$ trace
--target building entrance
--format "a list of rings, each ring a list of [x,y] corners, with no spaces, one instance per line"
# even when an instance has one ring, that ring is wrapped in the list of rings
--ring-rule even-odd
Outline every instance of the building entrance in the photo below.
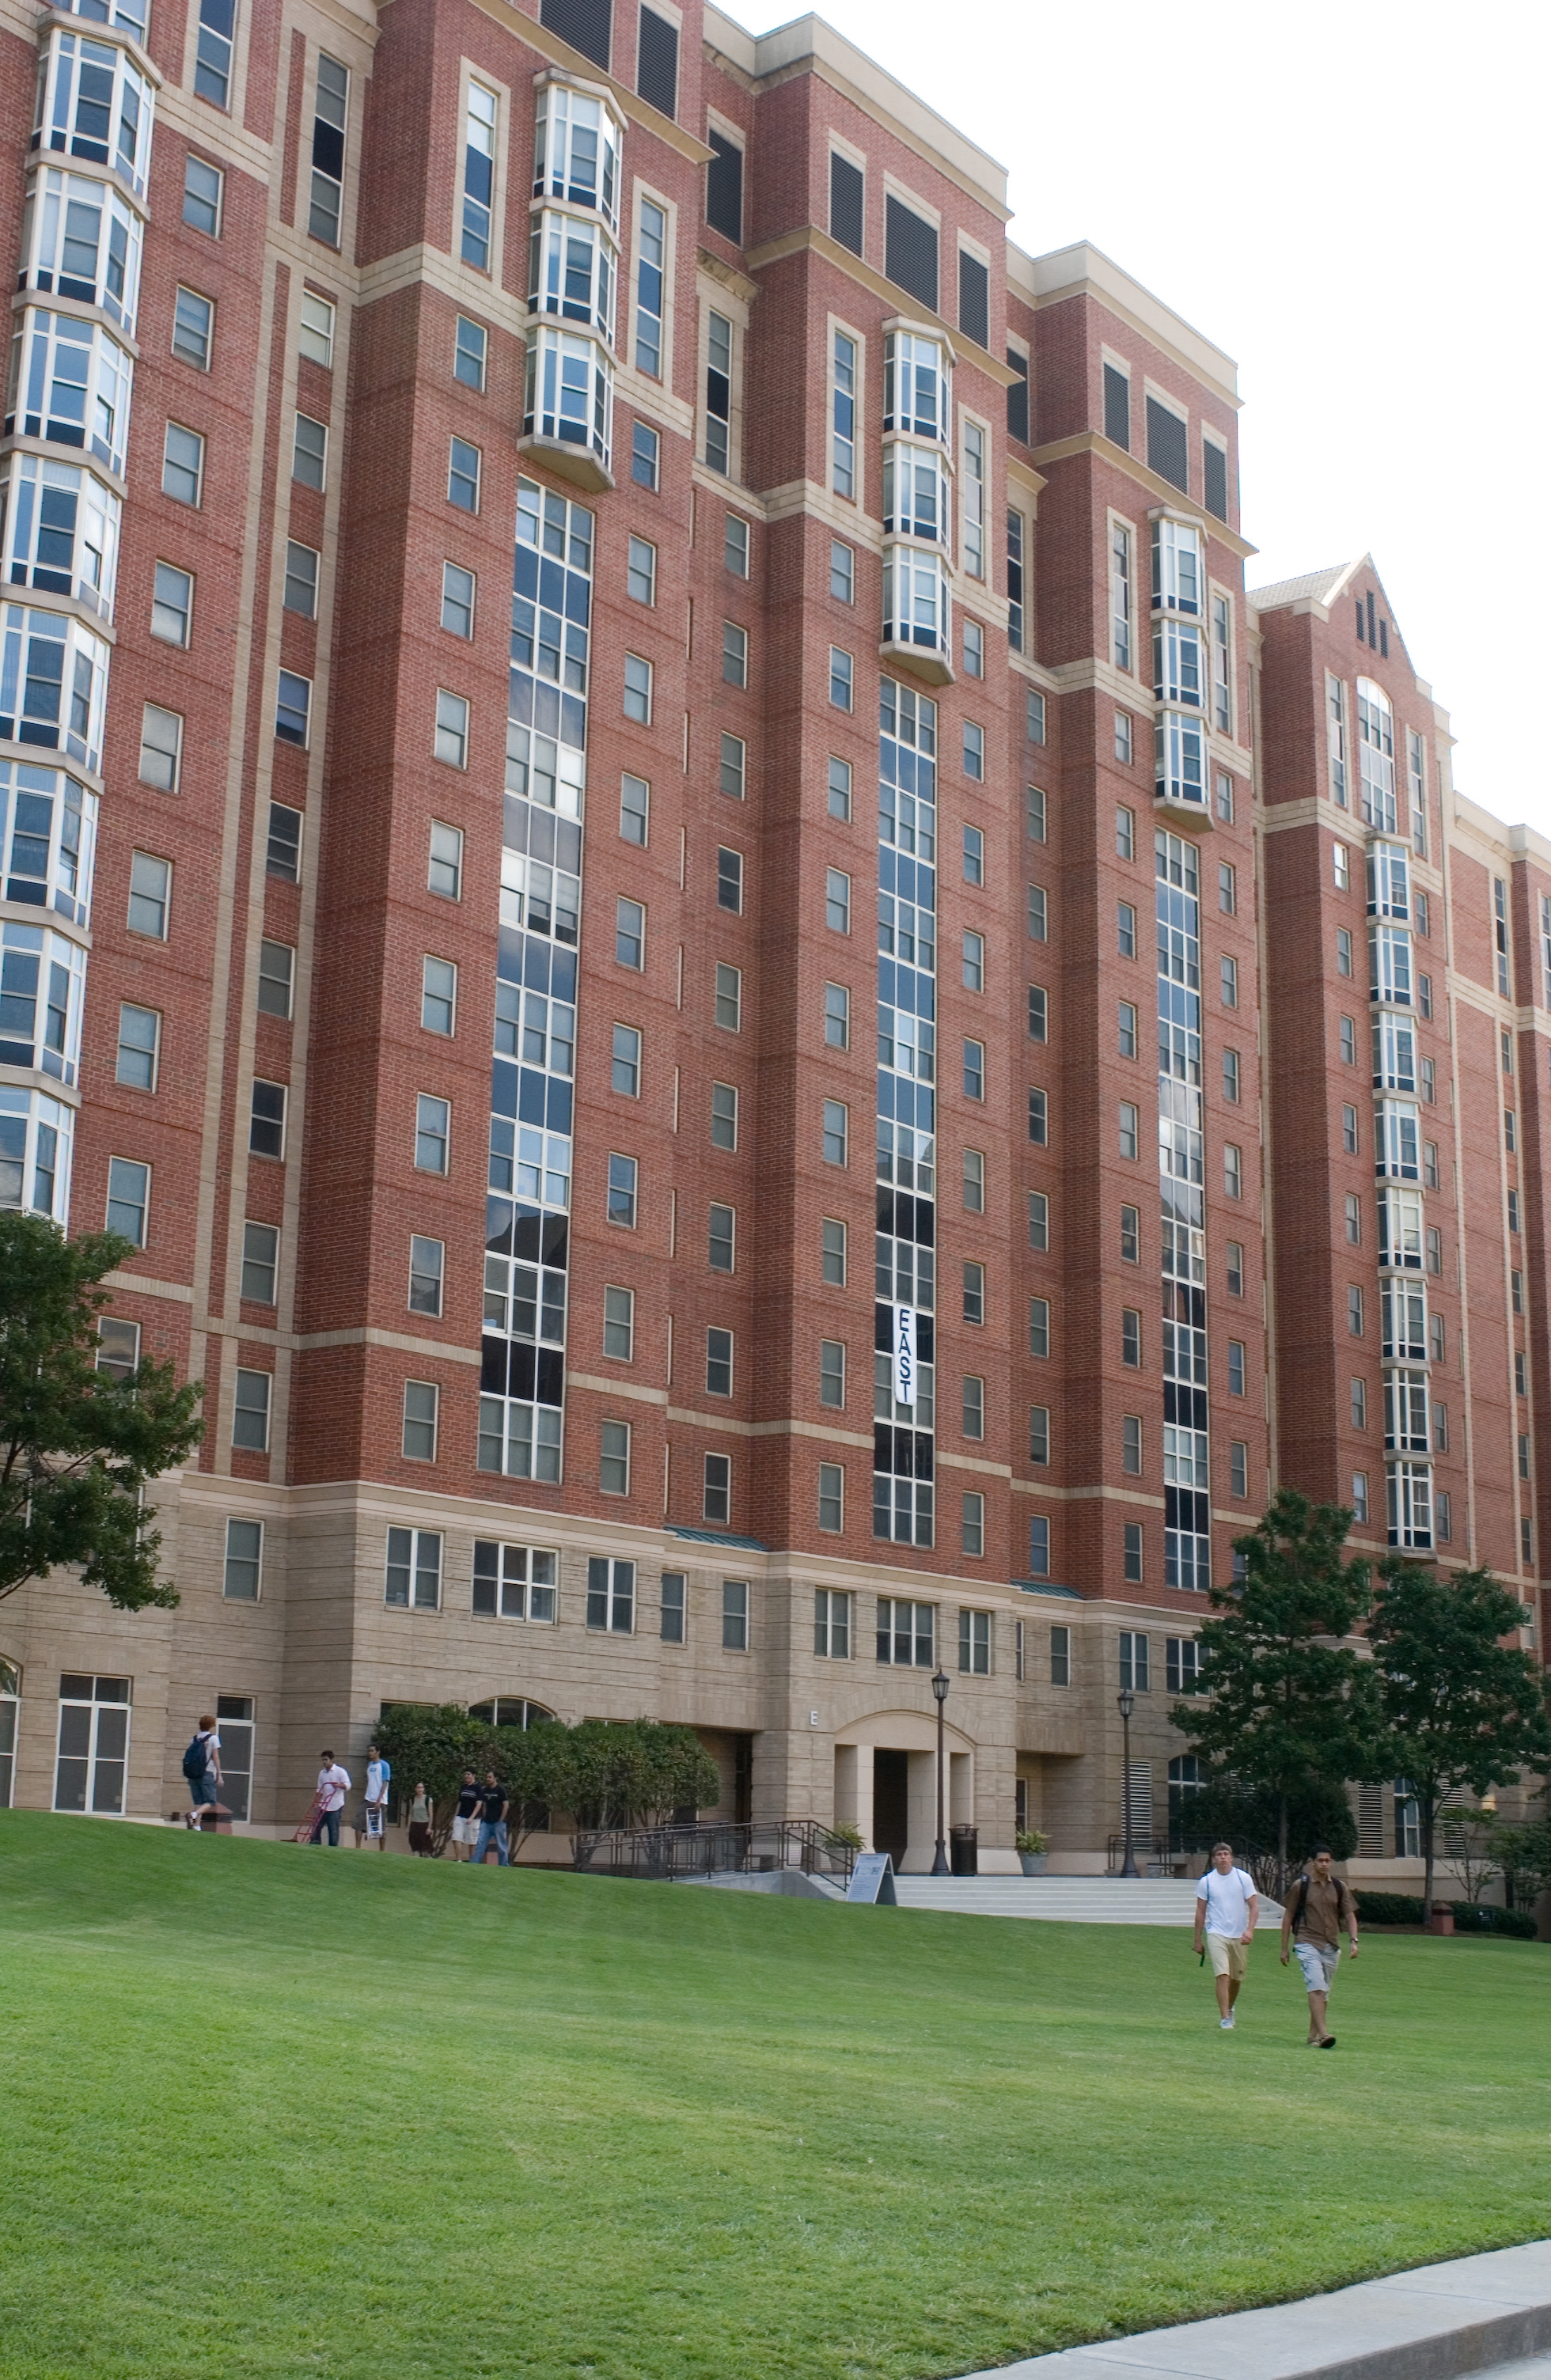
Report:
[[[877,1746],[874,1750],[872,1843],[877,1851],[891,1853],[897,1869],[907,1849],[909,1791],[908,1774],[909,1754],[903,1750]]]

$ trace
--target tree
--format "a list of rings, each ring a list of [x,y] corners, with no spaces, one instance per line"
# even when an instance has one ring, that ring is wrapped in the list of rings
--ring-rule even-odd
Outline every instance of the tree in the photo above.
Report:
[[[1176,1704],[1169,1716],[1195,1753],[1208,1760],[1212,1782],[1231,1778],[1239,1790],[1261,1796],[1275,1817],[1278,1892],[1286,1887],[1293,1806],[1317,1782],[1338,1786],[1368,1771],[1376,1718],[1366,1666],[1346,1640],[1368,1609],[1369,1586],[1365,1565],[1340,1558],[1352,1514],[1339,1506],[1316,1506],[1296,1490],[1283,1489],[1253,1532],[1234,1541],[1245,1565],[1242,1579],[1210,1591],[1215,1614],[1199,1631],[1203,1694]]]
[[[176,1607],[177,1590],[159,1574],[160,1535],[143,1494],[158,1476],[184,1463],[203,1433],[197,1409],[203,1385],[176,1382],[174,1366],[143,1362],[126,1378],[97,1369],[99,1316],[113,1300],[101,1280],[133,1252],[122,1236],[101,1232],[68,1241],[46,1219],[10,1211],[0,1213],[0,1599],[59,1566],[79,1566],[81,1576],[121,1609]]]
[[[479,1777],[493,1760],[497,1730],[471,1718],[463,1705],[390,1704],[382,1708],[374,1740],[392,1765],[396,1801],[403,1806],[418,1782],[424,1781],[433,1803],[432,1848],[439,1857],[447,1844],[464,1771],[471,1767]]]
[[[587,1720],[568,1731],[564,1800],[581,1825],[590,1827],[661,1823],[676,1810],[712,1804],[721,1799],[721,1776],[696,1732],[688,1727],[639,1719],[625,1724]]]
[[[1405,1778],[1416,1800],[1425,1864],[1424,1903],[1430,1921],[1438,1811],[1450,1794],[1515,1781],[1521,1766],[1551,1760],[1551,1734],[1544,1685],[1533,1656],[1501,1643],[1522,1625],[1525,1609],[1485,1568],[1470,1569],[1448,1577],[1394,1556],[1379,1565],[1380,1578],[1368,1629],[1384,1728],[1383,1773]]]
[[[1496,1852],[1508,1888],[1509,1905],[1533,1909],[1542,1893],[1551,1890],[1551,1819],[1543,1817],[1516,1827],[1501,1828],[1496,1838]]]
[[[1266,1788],[1247,1785],[1232,1774],[1210,1775],[1199,1789],[1183,1795],[1179,1832],[1188,1849],[1206,1849],[1218,1839],[1231,1842],[1263,1891],[1276,1897],[1287,1878],[1272,1845],[1277,1841],[1281,1815],[1279,1798]],[[1310,1777],[1287,1794],[1287,1842],[1292,1865],[1322,1843],[1339,1860],[1349,1859],[1358,1848],[1358,1829],[1343,1783],[1329,1778]]]
[[[1477,1903],[1489,1884],[1501,1875],[1506,1828],[1500,1826],[1493,1811],[1454,1805],[1440,1813],[1444,1854],[1458,1872],[1467,1901]]]

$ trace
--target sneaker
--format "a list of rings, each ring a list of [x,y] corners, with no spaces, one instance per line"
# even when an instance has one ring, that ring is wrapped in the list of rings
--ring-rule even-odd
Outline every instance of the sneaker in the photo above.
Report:
[[[1326,2037],[1316,2045],[1322,2050],[1333,2049],[1336,2046],[1336,2038],[1333,2034]]]
[[[1235,2018],[1230,2014],[1219,2020],[1219,2029],[1230,2030],[1235,2028]]]

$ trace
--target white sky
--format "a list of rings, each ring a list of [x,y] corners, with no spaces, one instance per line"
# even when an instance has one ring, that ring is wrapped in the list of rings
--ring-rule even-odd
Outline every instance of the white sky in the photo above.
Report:
[[[1237,0],[1206,11],[1160,9],[1153,0],[1035,6],[1021,0],[822,0],[817,12],[1010,169],[1011,237],[1036,255],[1086,237],[1234,358],[1240,366],[1242,530],[1261,551],[1246,566],[1252,588],[1372,551],[1414,667],[1452,716],[1457,787],[1499,818],[1551,831],[1551,780],[1540,703],[1521,726],[1509,685],[1531,690],[1515,658],[1541,609],[1541,407],[1548,381],[1547,206],[1551,9],[1502,0],[1470,13],[1424,0],[1302,0],[1294,9]],[[801,10],[719,0],[753,31],[766,31]]]

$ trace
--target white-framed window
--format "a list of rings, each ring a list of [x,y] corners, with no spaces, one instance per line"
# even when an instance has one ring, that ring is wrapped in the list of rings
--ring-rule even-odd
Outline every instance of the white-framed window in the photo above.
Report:
[[[312,686],[310,679],[281,668],[277,673],[274,731],[275,737],[305,749],[309,746]]]
[[[170,420],[165,424],[162,481],[163,492],[174,500],[193,507],[200,506],[205,455],[205,440],[201,435]]]
[[[559,1556],[555,1550],[498,1541],[474,1540],[471,1578],[471,1610],[477,1616],[513,1617],[536,1624],[554,1624],[557,1609]]]
[[[718,1453],[706,1453],[703,1458],[703,1488],[702,1518],[709,1524],[723,1527],[730,1525],[733,1468],[731,1457]]]
[[[477,578],[475,572],[450,562],[443,562],[441,625],[444,631],[465,640],[471,640],[474,635]]]
[[[858,370],[858,342],[854,336],[837,329],[833,334],[831,358],[831,486],[835,493],[854,501],[856,496],[856,462],[855,441]]]
[[[320,492],[324,488],[326,480],[328,432],[327,426],[297,411],[294,418],[293,435],[292,479],[297,482]]]
[[[831,538],[830,547],[830,591],[832,598],[848,605],[854,603],[854,549],[842,540]]]
[[[467,698],[445,689],[437,689],[433,747],[435,759],[445,764],[463,771],[467,764],[470,707]]]
[[[414,1163],[417,1170],[445,1176],[449,1170],[451,1106],[448,1100],[432,1095],[418,1094]]]
[[[721,674],[724,683],[740,689],[746,688],[748,682],[748,631],[735,623],[724,622],[722,629]]]
[[[434,820],[430,824],[428,863],[428,890],[441,897],[454,901],[461,900],[464,836],[461,829]]]
[[[607,1220],[612,1224],[633,1230],[636,1227],[638,1187],[638,1162],[636,1159],[615,1153],[610,1156],[607,1190]]]
[[[120,1084],[151,1092],[156,1090],[162,1021],[160,1012],[126,1002],[120,1005],[115,1080]]]
[[[840,1287],[846,1286],[847,1260],[847,1227],[842,1220],[823,1218],[821,1227],[821,1278],[826,1284]]]
[[[648,843],[650,790],[648,781],[625,772],[622,777],[620,808],[620,839],[645,848]]]
[[[623,708],[624,716],[638,724],[650,725],[652,713],[653,669],[651,662],[643,657],[627,653],[624,658]]]
[[[835,1463],[820,1463],[818,1467],[818,1526],[825,1534],[842,1534],[843,1529],[844,1467]]]
[[[635,328],[635,358],[636,370],[652,378],[662,378],[665,307],[665,281],[668,261],[668,219],[666,208],[642,194],[637,211]]]
[[[312,138],[309,218],[309,236],[336,249],[341,244],[345,140],[350,79],[347,67],[321,51],[318,57]]]
[[[1110,589],[1112,658],[1115,667],[1129,672],[1132,666],[1133,648],[1133,540],[1131,529],[1121,523],[1110,521]]]
[[[962,1552],[966,1559],[983,1559],[985,1548],[985,1496],[980,1491],[963,1491],[961,1500],[961,1537]],[[961,1622],[972,1617],[988,1622],[988,1615],[962,1613]],[[961,1638],[961,1669],[964,1666]]]
[[[852,655],[842,649],[831,647],[830,650],[829,698],[832,706],[845,712],[852,711],[854,699],[854,661]]]
[[[715,969],[714,1022],[721,1030],[741,1032],[741,1008],[742,971],[727,963],[718,963]]]
[[[722,1647],[729,1650],[746,1651],[750,1649],[750,1589],[748,1582],[723,1580],[722,1585]],[[708,1465],[726,1459],[707,1457]]]
[[[224,1599],[255,1602],[261,1599],[262,1577],[263,1522],[235,1517],[226,1519],[223,1580]]]
[[[186,156],[181,220],[187,225],[214,238],[221,237],[224,175],[211,164],[190,152]]]
[[[215,309],[212,301],[180,285],[176,294],[171,350],[175,357],[200,370],[210,370]]]
[[[1428,851],[1427,824],[1427,787],[1424,738],[1414,731],[1407,731],[1408,787],[1412,821],[1412,848],[1417,856],[1425,858]]]
[[[439,1409],[439,1390],[435,1383],[410,1379],[406,1381],[404,1390],[402,1430],[402,1452],[405,1459],[430,1463],[436,1460]]]
[[[707,309],[707,362],[705,377],[704,459],[709,468],[730,475],[734,334],[731,320],[714,309]]]
[[[656,492],[659,485],[660,444],[660,433],[648,424],[637,419],[633,423],[631,473],[633,482]]]
[[[635,1293],[627,1287],[611,1286],[604,1289],[603,1354],[607,1358],[629,1363],[634,1360]]]
[[[480,394],[485,390],[488,349],[488,335],[485,327],[467,316],[459,315],[456,320],[454,359],[454,376],[460,382]]]
[[[447,497],[451,504],[472,515],[479,513],[482,468],[482,452],[477,445],[455,436],[450,439]]]
[[[878,1664],[930,1670],[935,1664],[935,1605],[880,1597],[878,1601],[876,1653]]]
[[[103,1314],[98,1322],[98,1349],[94,1368],[119,1381],[129,1379],[138,1367],[140,1360],[141,1325],[123,1318]],[[0,1800],[0,1807],[8,1805]]]
[[[1361,812],[1363,822],[1378,832],[1393,834],[1397,829],[1393,714],[1388,697],[1374,681],[1359,677],[1357,688]]]
[[[248,1148],[251,1154],[277,1160],[284,1160],[287,1099],[287,1089],[285,1085],[256,1079],[251,1084]]]
[[[266,939],[261,941],[256,998],[259,1013],[290,1020],[293,1011],[296,953],[291,946]]]
[[[156,639],[182,648],[189,644],[195,580],[191,574],[160,561],[155,565],[150,633]]]
[[[962,565],[966,576],[982,581],[986,577],[986,486],[988,457],[988,436],[983,425],[963,416],[961,433],[961,485]]]
[[[57,1812],[122,1815],[124,1810],[131,1703],[131,1681],[127,1678],[67,1673],[61,1676],[56,1764],[53,1808]]]
[[[407,1296],[407,1306],[409,1311],[435,1318],[442,1315],[443,1281],[445,1267],[445,1245],[442,1241],[415,1234],[411,1237]]]
[[[1212,706],[1213,728],[1225,735],[1231,734],[1233,718],[1232,689],[1232,620],[1230,598],[1214,590],[1210,601]]]
[[[463,161],[463,186],[460,229],[460,253],[463,261],[484,272],[491,270],[496,146],[499,120],[498,94],[472,79],[467,86]]]
[[[442,1563],[442,1538],[439,1532],[391,1526],[386,1534],[384,1603],[392,1608],[434,1610],[440,1607]]]
[[[851,929],[851,877],[843,871],[831,868],[827,870],[826,886],[826,925],[830,929],[848,936]]]
[[[295,540],[287,540],[283,589],[283,608],[309,619],[317,617],[320,556],[317,551]]]
[[[231,1432],[232,1448],[260,1453],[267,1453],[269,1447],[270,1419],[273,1379],[270,1372],[240,1366],[236,1372]]]
[[[335,322],[335,308],[331,302],[312,291],[304,289],[299,301],[298,324],[298,348],[300,355],[332,370]]]
[[[817,1657],[833,1659],[847,1659],[851,1658],[854,1597],[849,1591],[817,1589],[815,1593],[815,1624],[814,1649]]]
[[[427,953],[422,959],[422,990],[420,1017],[421,1028],[436,1035],[450,1038],[455,1033],[458,970],[454,963]]]
[[[711,1269],[730,1274],[735,1270],[736,1214],[733,1207],[713,1202],[708,1209],[708,1262]]]
[[[665,1643],[683,1645],[686,1640],[686,1578],[685,1573],[667,1572],[660,1575],[660,1640]]]
[[[630,1488],[631,1428],[629,1424],[616,1420],[603,1420],[600,1431],[600,1489],[603,1494],[627,1496]]]
[[[117,1157],[110,1159],[108,1187],[104,1229],[121,1234],[138,1248],[146,1245],[151,1172],[150,1164]]]
[[[1349,808],[1347,699],[1344,683],[1334,674],[1327,673],[1326,678],[1327,736],[1329,788],[1332,800],[1340,809]]]
[[[712,1146],[729,1152],[735,1151],[738,1141],[739,1097],[736,1086],[717,1082],[711,1087],[710,1135]]]
[[[723,566],[733,575],[746,580],[750,574],[750,528],[747,520],[735,513],[728,512],[724,517]]]
[[[706,1394],[730,1399],[733,1390],[734,1334],[725,1328],[709,1327],[706,1335]]]

